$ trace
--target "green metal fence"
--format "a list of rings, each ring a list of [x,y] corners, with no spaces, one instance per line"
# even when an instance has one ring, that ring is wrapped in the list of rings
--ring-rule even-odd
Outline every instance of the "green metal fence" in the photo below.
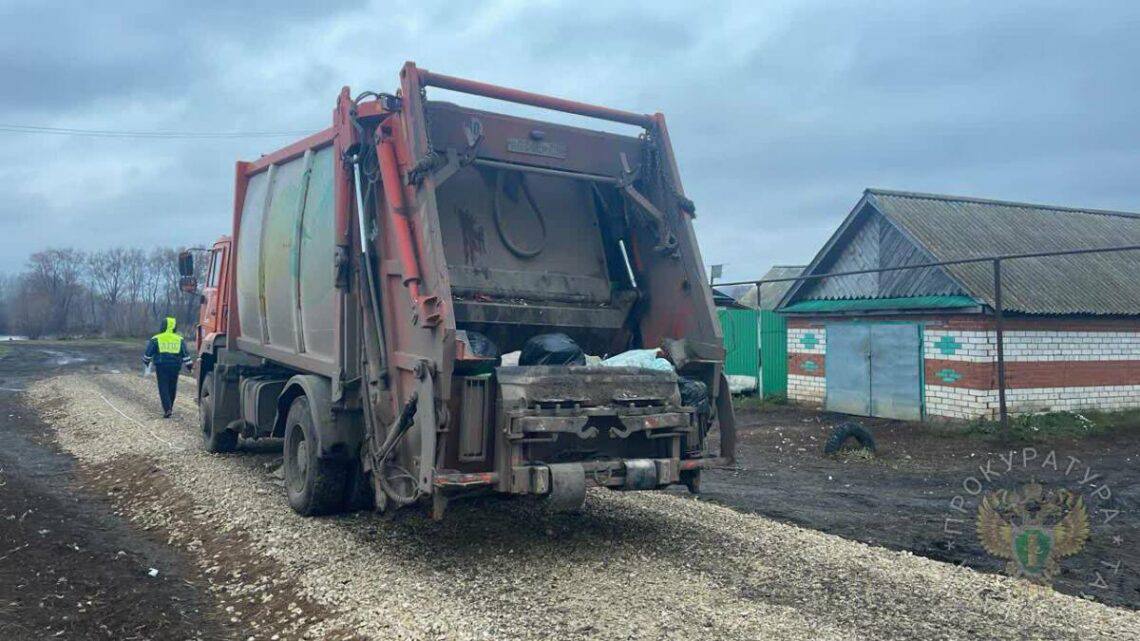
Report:
[[[726,352],[725,363],[725,373],[731,375],[739,375],[758,377],[760,360],[759,345],[759,319],[757,310],[749,309],[718,308],[717,312],[721,325]]]
[[[760,331],[761,393],[764,397],[777,396],[787,396],[787,330],[785,317],[771,310],[760,310],[759,315]]]

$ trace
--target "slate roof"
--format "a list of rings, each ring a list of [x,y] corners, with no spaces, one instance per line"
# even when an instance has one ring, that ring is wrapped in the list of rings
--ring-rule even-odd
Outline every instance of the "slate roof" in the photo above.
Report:
[[[713,303],[717,307],[740,308],[743,307],[732,294],[724,289],[714,286],[713,285],[712,290]]]
[[[781,282],[762,283],[760,287],[760,309],[772,310],[776,308],[778,304],[788,290],[794,285],[794,280]],[[807,267],[799,264],[799,266],[774,266],[763,275],[760,280],[782,278],[790,278],[800,276]],[[757,294],[755,286],[751,286],[744,294],[739,297],[739,303],[748,307],[757,308]]]
[[[1014,254],[1131,245],[1140,245],[1140,214],[1122,212],[1062,207],[964,197],[870,189],[809,267],[813,272],[843,271],[826,267],[830,255],[841,253],[846,230],[861,217],[878,213],[921,252],[936,261]],[[1003,308],[1009,311],[1036,314],[1140,315],[1140,251],[1003,260]],[[991,263],[977,263],[942,267],[955,285],[983,304],[993,306],[993,280]],[[793,293],[785,299],[784,304],[800,299]],[[888,257],[876,257],[882,267]],[[918,295],[950,292],[913,292]],[[797,286],[792,291],[811,289]],[[826,279],[833,283],[844,279]]]

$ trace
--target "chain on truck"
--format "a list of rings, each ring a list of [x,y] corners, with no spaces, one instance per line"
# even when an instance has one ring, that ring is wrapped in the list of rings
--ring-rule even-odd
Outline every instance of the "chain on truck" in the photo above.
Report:
[[[684,195],[663,117],[621,111],[435,74],[406,63],[397,94],[340,92],[330,127],[252,162],[237,162],[232,233],[213,244],[205,283],[195,282],[192,253],[179,256],[184,289],[201,295],[195,367],[203,442],[210,452],[234,451],[240,438],[283,437],[285,486],[290,506],[303,515],[325,514],[347,509],[430,505],[433,517],[441,518],[449,500],[482,492],[533,496],[556,509],[578,508],[589,486],[648,491],[679,483],[697,492],[702,469],[727,463],[733,456],[735,433],[730,397],[723,373],[724,350],[692,225],[694,206]],[[607,355],[634,349],[660,349],[672,366],[665,369],[568,364],[503,364],[500,357],[550,333],[563,334],[586,354]],[[493,113],[426,99],[428,86],[610,121],[641,129],[635,137]],[[679,380],[703,384],[705,402],[682,402]]]

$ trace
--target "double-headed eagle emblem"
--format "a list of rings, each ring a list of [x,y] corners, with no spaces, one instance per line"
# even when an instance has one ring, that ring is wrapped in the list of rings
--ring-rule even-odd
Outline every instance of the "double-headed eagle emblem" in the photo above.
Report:
[[[1059,569],[1058,559],[1074,555],[1083,548],[1089,536],[1089,517],[1081,496],[1065,489],[1046,490],[1038,482],[1030,482],[1017,491],[997,490],[985,495],[978,509],[977,526],[979,537],[986,551],[996,557],[1009,560],[1005,570],[1011,575],[1024,578],[1037,583],[1048,584]]]

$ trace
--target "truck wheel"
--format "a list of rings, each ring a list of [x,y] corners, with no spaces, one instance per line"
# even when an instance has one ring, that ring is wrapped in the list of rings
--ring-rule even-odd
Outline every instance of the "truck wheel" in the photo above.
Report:
[[[285,486],[290,506],[298,513],[304,516],[330,514],[341,510],[344,502],[348,468],[343,461],[319,458],[318,438],[308,400],[305,396],[298,396],[291,404],[286,421],[284,450]]]
[[[213,372],[207,374],[203,380],[199,409],[199,421],[203,439],[204,448],[211,453],[226,453],[235,451],[238,443],[238,434],[232,430],[224,429],[214,430],[214,403],[212,395]]]

